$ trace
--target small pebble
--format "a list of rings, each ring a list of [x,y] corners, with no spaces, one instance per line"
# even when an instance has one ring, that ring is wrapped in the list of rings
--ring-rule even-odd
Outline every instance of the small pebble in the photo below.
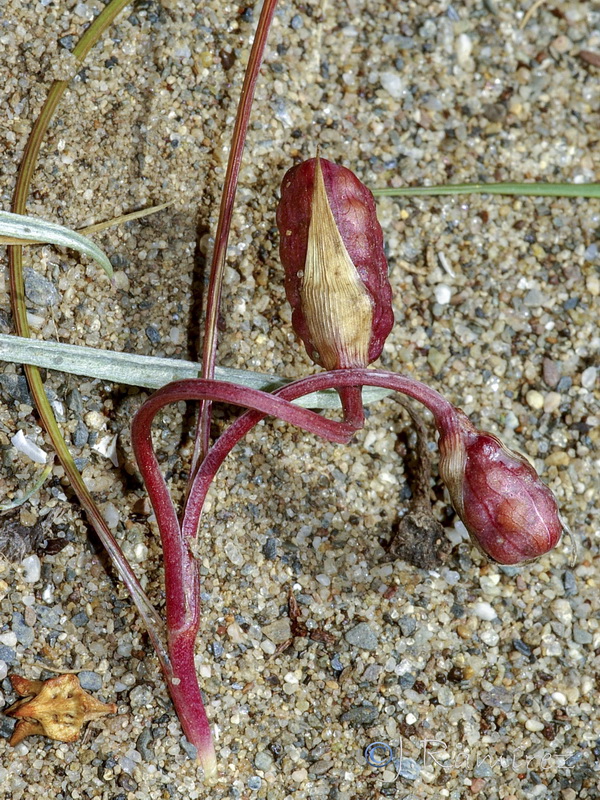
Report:
[[[151,706],[153,699],[153,691],[149,686],[143,685],[138,685],[131,689],[129,696],[129,701],[132,708]]]
[[[78,673],[78,677],[82,688],[88,691],[98,691],[102,689],[102,677],[96,672],[84,670]]]
[[[27,625],[23,616],[20,612],[14,612],[12,618],[12,632],[16,635],[17,641],[25,647],[29,647],[33,644],[35,637],[33,629]]]
[[[76,613],[72,618],[71,621],[76,627],[83,627],[88,624],[89,618],[87,614],[83,611]]]
[[[452,290],[448,285],[444,284],[440,284],[435,287],[434,292],[435,297],[437,302],[441,305],[447,305],[450,301],[452,297]]]
[[[456,40],[455,51],[458,64],[463,68],[468,65],[471,56],[473,45],[470,37],[465,33],[461,33]]]
[[[494,609],[489,603],[485,602],[476,603],[473,607],[473,611],[476,616],[480,619],[490,621],[496,618],[497,615]]]
[[[526,401],[529,406],[534,410],[541,410],[544,405],[544,397],[539,391],[535,390],[529,390],[526,395]]]
[[[42,307],[55,306],[59,301],[60,297],[58,291],[52,282],[46,278],[40,275],[31,268],[25,268],[23,271],[24,276],[25,292],[27,299],[35,305]]]
[[[544,400],[544,404],[543,408],[545,413],[552,413],[560,407],[562,400],[562,398],[560,394],[556,392],[549,392],[546,396]]]
[[[247,782],[248,787],[252,790],[259,790],[262,784],[262,780],[260,776],[251,776]]]
[[[273,766],[274,760],[271,754],[266,751],[259,751],[256,755],[254,761],[254,766],[258,769],[262,771],[267,771]]]
[[[380,81],[383,88],[395,99],[401,99],[403,94],[404,88],[401,76],[396,72],[385,71],[380,74]]]
[[[291,637],[291,625],[289,617],[286,616],[264,626],[261,629],[264,635],[270,640],[276,644],[280,644],[290,639]]]
[[[581,384],[584,389],[590,390],[594,388],[597,379],[598,371],[596,367],[589,367],[583,371],[581,375]]]
[[[513,701],[513,696],[505,687],[495,686],[490,690],[482,690],[480,693],[480,698],[485,705],[492,707],[499,708],[504,711],[507,712],[511,710]]]
[[[23,578],[26,583],[35,583],[40,580],[41,572],[41,563],[39,557],[34,554],[24,558],[21,564],[25,572]]]
[[[348,643],[362,649],[371,651],[376,650],[378,643],[378,637],[366,622],[363,622],[346,632],[344,637]]]
[[[378,711],[375,707],[369,706],[355,706],[340,716],[340,720],[343,722],[348,722],[351,726],[368,725],[373,724],[379,715]]]
[[[529,718],[525,723],[525,727],[528,731],[533,732],[538,732],[544,729],[544,723],[540,720],[533,718]]]

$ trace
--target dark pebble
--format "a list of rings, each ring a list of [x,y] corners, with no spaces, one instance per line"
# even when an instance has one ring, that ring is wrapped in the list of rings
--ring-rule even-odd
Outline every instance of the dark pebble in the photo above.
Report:
[[[412,689],[416,682],[416,678],[413,674],[409,673],[403,673],[399,678],[398,682],[400,686],[404,689]]]
[[[578,304],[579,302],[579,297],[570,297],[564,302],[563,307],[566,310],[571,310],[575,308]]]
[[[56,305],[59,301],[59,294],[56,288],[52,282],[31,268],[25,268],[23,272],[24,276],[24,282],[25,294],[28,300],[35,305],[41,307],[47,307]]]
[[[2,715],[0,718],[0,737],[8,739],[12,736],[13,732],[18,720],[13,718]]]
[[[7,334],[12,333],[12,322],[11,317],[8,311],[0,308],[0,333]]]
[[[503,711],[508,712],[512,709],[513,697],[511,693],[502,687],[495,687],[489,691],[484,690],[480,692],[480,698],[485,705],[503,710]]]
[[[123,773],[117,778],[117,784],[127,792],[133,792],[137,790],[138,786],[136,782],[128,775]]]
[[[219,658],[223,656],[224,649],[223,645],[217,641],[213,641],[211,647],[212,651],[215,658]]]
[[[6,399],[11,399],[24,404],[33,405],[33,401],[25,377],[20,375],[10,374],[0,374],[0,391]]]
[[[78,470],[81,472],[89,462],[89,459],[81,457],[77,457],[79,458],[74,458],[74,462]]]
[[[562,393],[567,392],[571,388],[572,384],[572,378],[568,376],[563,376],[558,383],[556,389],[558,393]]]
[[[491,122],[501,122],[506,116],[507,111],[505,106],[500,103],[488,103],[483,106],[483,114],[486,119]]]
[[[63,48],[70,51],[74,49],[74,38],[71,34],[58,39],[59,45]]]
[[[136,745],[137,750],[145,761],[149,761],[153,760],[154,756],[153,750],[151,749],[150,744],[152,742],[153,738],[152,732],[150,728],[144,728],[137,738]]]
[[[408,616],[402,616],[398,621],[399,626],[401,630],[403,636],[407,637],[412,635],[415,631],[417,626],[416,620],[412,617]]]
[[[519,639],[515,639],[513,642],[513,647],[519,652],[525,656],[529,658],[532,656],[532,651],[530,647],[526,643]]]
[[[344,667],[342,663],[338,654],[335,654],[331,659],[331,666],[333,670],[341,672],[344,668]]]
[[[544,381],[549,388],[555,388],[560,380],[561,374],[560,364],[547,357],[543,359],[542,372]]]
[[[73,616],[71,620],[73,624],[77,627],[81,627],[85,626],[89,622],[89,618],[87,614],[83,611],[81,611]]]
[[[291,20],[290,24],[292,28],[292,29],[297,30],[303,27],[303,20],[301,15],[297,14],[291,19]]]
[[[12,618],[12,632],[16,635],[18,642],[25,647],[29,647],[33,644],[35,637],[33,629],[26,624],[23,615],[19,612],[14,612]]]
[[[152,325],[150,325],[145,328],[145,332],[147,337],[153,344],[157,344],[161,342],[161,337],[159,332],[157,328]]]
[[[89,435],[89,431],[86,425],[82,420],[78,420],[75,430],[71,437],[73,445],[77,447],[82,447],[87,443]]]
[[[274,560],[277,556],[277,547],[278,543],[277,539],[273,537],[269,537],[265,543],[262,549],[263,554],[266,559],[270,560]]]
[[[575,595],[578,593],[577,584],[576,578],[572,571],[566,571],[563,575],[563,583],[565,591],[565,594],[567,597]]]
[[[190,759],[196,761],[198,756],[197,750],[195,746],[189,742],[185,736],[181,736],[180,742],[182,749],[186,752]]]
[[[342,714],[340,718],[342,722],[347,722],[353,726],[368,725],[374,723],[380,714],[377,709],[371,706],[357,706]]]
[[[66,401],[67,407],[77,415],[79,416],[82,415],[84,408],[83,401],[82,397],[80,393],[77,389],[73,389],[67,393]]]

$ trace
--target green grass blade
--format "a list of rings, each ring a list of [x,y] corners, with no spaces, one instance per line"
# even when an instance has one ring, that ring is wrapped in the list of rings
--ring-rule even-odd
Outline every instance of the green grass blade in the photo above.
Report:
[[[92,258],[104,269],[108,276],[112,277],[113,272],[111,264],[108,258],[99,247],[86,237],[61,225],[37,218],[8,212],[0,211],[0,245],[5,236],[13,240],[22,240],[18,243],[34,242],[39,243],[47,243],[73,249]],[[9,244],[15,244],[12,240]]]
[[[523,196],[564,197],[600,198],[600,183],[482,183],[455,184],[428,186],[391,188],[374,189],[372,193],[376,196],[403,197],[420,196],[436,196],[462,194],[516,195]]]

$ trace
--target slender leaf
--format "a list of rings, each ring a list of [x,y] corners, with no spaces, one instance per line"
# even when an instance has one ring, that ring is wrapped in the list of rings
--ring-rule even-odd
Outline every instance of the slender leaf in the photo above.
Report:
[[[405,197],[416,196],[435,196],[461,194],[482,194],[534,196],[569,197],[600,198],[600,183],[482,183],[458,184],[374,189],[373,194],[377,196]]]
[[[128,385],[157,389],[172,381],[200,377],[202,369],[200,364],[183,360],[162,358],[110,351],[49,341],[40,341],[22,337],[0,334],[0,360],[29,365]],[[215,380],[228,381],[256,389],[272,391],[290,382],[275,375],[216,366]],[[339,394],[334,390],[307,395],[294,402],[306,408],[340,408]],[[365,387],[363,395],[364,403],[374,402],[389,394],[386,390]]]
[[[72,249],[91,257],[104,269],[108,276],[112,278],[113,270],[109,259],[97,245],[85,236],[61,225],[37,218],[29,216],[0,211],[0,244],[48,243]]]

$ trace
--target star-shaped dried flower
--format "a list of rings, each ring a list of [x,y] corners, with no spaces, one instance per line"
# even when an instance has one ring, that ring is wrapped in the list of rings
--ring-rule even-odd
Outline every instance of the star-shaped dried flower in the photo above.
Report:
[[[30,735],[44,735],[52,739],[64,742],[73,742],[78,738],[85,723],[105,715],[116,713],[117,707],[114,703],[104,704],[83,690],[77,677],[72,674],[65,674],[45,681],[28,679],[15,675],[10,676],[12,686],[21,698],[10,706],[4,713],[19,720],[8,744],[14,746]]]

